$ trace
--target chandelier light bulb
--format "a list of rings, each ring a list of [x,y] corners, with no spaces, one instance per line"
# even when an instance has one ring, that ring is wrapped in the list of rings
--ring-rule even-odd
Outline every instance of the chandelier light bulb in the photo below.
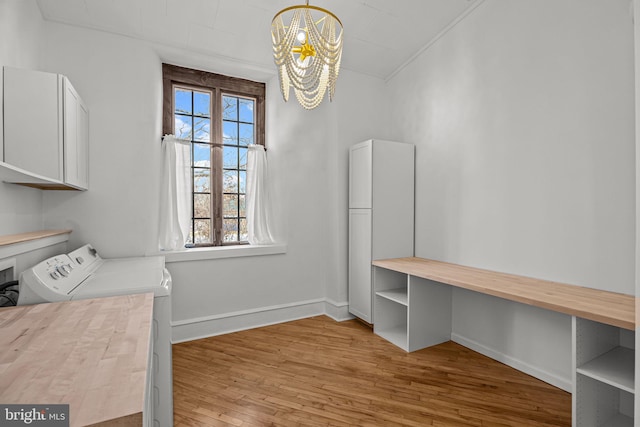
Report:
[[[297,39],[300,44],[304,44],[306,41],[306,37],[307,39],[306,33],[304,30],[300,30],[297,35]]]

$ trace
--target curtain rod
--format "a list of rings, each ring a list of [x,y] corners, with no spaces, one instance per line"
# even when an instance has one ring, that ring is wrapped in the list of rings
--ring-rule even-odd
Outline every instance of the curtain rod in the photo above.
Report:
[[[202,143],[214,146],[215,147],[223,147],[226,145],[218,143],[202,142]],[[161,138],[161,141],[164,141],[165,137],[163,135]],[[264,150],[267,151],[267,148],[263,145]],[[189,140],[185,140],[185,141],[189,141],[190,142]],[[196,140],[195,142],[197,142]]]

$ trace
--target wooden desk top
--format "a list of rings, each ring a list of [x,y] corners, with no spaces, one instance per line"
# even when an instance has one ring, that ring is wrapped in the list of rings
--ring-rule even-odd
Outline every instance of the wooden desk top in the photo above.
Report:
[[[0,401],[4,404],[70,404],[70,426],[83,426],[93,424],[127,426],[142,426],[142,413],[144,406],[146,376],[152,374],[148,369],[148,363],[153,304],[153,293],[4,308],[0,308]]]
[[[482,293],[583,318],[635,331],[635,296],[549,281],[469,267],[460,265],[414,257],[373,261],[372,265]]]

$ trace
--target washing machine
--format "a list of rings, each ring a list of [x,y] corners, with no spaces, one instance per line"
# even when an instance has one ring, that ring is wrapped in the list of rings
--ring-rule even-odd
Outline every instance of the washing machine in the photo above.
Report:
[[[172,372],[171,331],[171,301],[172,281],[162,256],[103,259],[91,245],[85,245],[68,254],[61,254],[45,260],[22,273],[19,282],[20,286],[18,305],[27,305],[41,303],[94,298],[152,292],[154,293],[153,316],[153,352],[151,362],[150,400],[149,405],[152,415],[145,420],[145,425],[151,425],[155,427],[172,427],[173,421]]]

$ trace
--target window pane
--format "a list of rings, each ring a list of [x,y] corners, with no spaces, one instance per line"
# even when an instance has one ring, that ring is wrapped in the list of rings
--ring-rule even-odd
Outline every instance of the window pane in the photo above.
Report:
[[[238,106],[237,108],[238,101],[238,97],[226,96],[223,95],[223,120],[229,120],[238,121]]]
[[[245,124],[239,123],[239,141],[240,145],[245,146],[249,145],[254,143],[254,125],[250,124]]]
[[[223,219],[223,242],[238,242],[238,219]]]
[[[200,192],[207,193],[211,191],[210,178],[210,169],[200,168],[194,168],[194,177],[193,192]]]
[[[192,91],[181,89],[175,88],[175,113],[191,114],[192,108]]]
[[[247,241],[248,237],[247,226],[247,220],[245,219],[240,219],[240,240],[243,241]]]
[[[182,139],[192,140],[192,116],[186,116],[175,114],[174,132],[177,138]]]
[[[247,175],[246,171],[239,171],[239,192],[242,193],[246,193],[246,189]]]
[[[211,202],[211,194],[194,194],[194,218],[210,218],[211,216],[210,202]]]
[[[231,145],[238,145],[238,124],[235,122],[223,121],[223,143]]]
[[[239,195],[239,200],[240,204],[239,209],[239,216],[244,217],[246,216],[246,206],[245,195]]]
[[[241,169],[246,170],[247,160],[247,151],[249,151],[245,148],[240,148],[239,151],[239,169]]]
[[[194,114],[204,116],[210,117],[210,113],[211,97],[210,93],[196,92],[194,94]]]
[[[195,117],[194,120],[194,140],[198,141],[211,142],[210,133],[210,119],[205,118],[201,118]]]
[[[210,167],[211,161],[211,150],[209,145],[205,144],[201,144],[193,143],[193,166],[200,167]]]
[[[223,217],[227,218],[230,217],[238,217],[238,196],[234,195],[224,194],[223,197]]]
[[[237,193],[239,188],[238,183],[238,171],[234,170],[225,170],[223,180],[223,193]]]
[[[195,238],[193,243],[197,244],[204,243],[209,243],[212,241],[211,236],[211,229],[210,224],[211,224],[210,220],[194,220],[195,232]]]
[[[225,146],[223,150],[223,167],[229,169],[238,169],[238,149],[233,147],[227,147]]]
[[[254,100],[239,98],[239,121],[249,123],[254,123]]]

